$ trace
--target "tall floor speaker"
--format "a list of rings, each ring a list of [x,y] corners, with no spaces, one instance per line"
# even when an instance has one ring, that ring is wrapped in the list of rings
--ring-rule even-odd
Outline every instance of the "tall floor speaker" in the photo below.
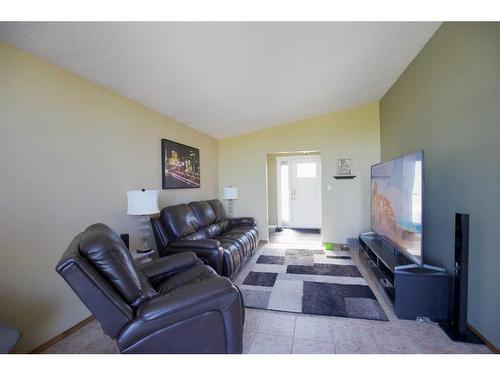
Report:
[[[453,282],[451,322],[440,325],[452,340],[457,341],[476,343],[482,343],[479,337],[472,332],[468,327],[467,323],[468,275],[469,251],[469,214],[455,213],[455,257]]]

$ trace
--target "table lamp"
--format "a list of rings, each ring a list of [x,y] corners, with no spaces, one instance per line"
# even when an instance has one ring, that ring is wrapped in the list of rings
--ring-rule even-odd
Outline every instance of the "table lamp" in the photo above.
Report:
[[[228,205],[229,217],[233,217],[233,200],[238,199],[238,187],[230,186],[224,188],[224,199],[228,200]]]
[[[150,233],[150,228],[149,215],[159,213],[158,200],[158,190],[150,190],[140,189],[142,190],[127,191],[128,206],[127,215],[140,216],[140,228],[139,235],[141,239],[141,247],[137,249],[137,253],[146,253],[152,251],[148,241]]]

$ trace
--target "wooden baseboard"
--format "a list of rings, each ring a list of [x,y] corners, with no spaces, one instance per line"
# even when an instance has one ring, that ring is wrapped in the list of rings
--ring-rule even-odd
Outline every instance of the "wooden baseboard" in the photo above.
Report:
[[[492,352],[496,354],[500,354],[500,350],[497,348],[487,339],[473,326],[469,323],[467,323],[468,328],[482,340],[485,344]]]
[[[60,341],[78,330],[95,319],[92,315],[83,320],[61,333],[44,343],[32,350],[29,354],[39,354],[45,352],[46,350]]]

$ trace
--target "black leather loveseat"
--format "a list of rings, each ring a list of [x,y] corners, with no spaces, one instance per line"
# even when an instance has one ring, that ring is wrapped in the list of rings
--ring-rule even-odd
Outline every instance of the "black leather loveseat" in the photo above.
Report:
[[[56,269],[101,324],[105,332],[117,342],[120,351],[124,353],[242,353],[242,334],[244,319],[244,308],[241,294],[238,289],[229,279],[217,275],[213,269],[206,265],[191,252],[165,257],[138,267],[134,264],[130,253],[118,234],[104,224],[94,224],[75,237],[57,265]]]
[[[162,208],[159,218],[152,218],[151,222],[158,250],[160,257],[187,251],[193,251],[219,274],[234,279],[243,264],[249,259],[259,243],[259,236],[254,219],[250,217],[234,218],[227,218],[223,205],[218,199],[206,201],[199,201]]]

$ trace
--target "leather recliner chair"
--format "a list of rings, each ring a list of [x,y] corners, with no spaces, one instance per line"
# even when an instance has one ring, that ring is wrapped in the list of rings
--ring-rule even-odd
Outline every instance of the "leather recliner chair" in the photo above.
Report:
[[[234,279],[245,262],[251,257],[259,242],[259,234],[256,227],[254,218],[249,217],[233,218],[227,217],[222,203],[218,200],[199,201],[167,207],[162,209],[159,217],[150,219],[160,257],[183,252],[187,250],[192,251],[209,265],[220,275]]]
[[[117,233],[104,224],[94,224],[75,237],[57,265],[56,270],[66,281],[100,323],[105,332],[117,342],[120,352],[125,353],[242,353],[242,330],[244,319],[244,307],[241,293],[229,279],[221,277],[189,251],[167,257],[136,267],[129,251]]]

